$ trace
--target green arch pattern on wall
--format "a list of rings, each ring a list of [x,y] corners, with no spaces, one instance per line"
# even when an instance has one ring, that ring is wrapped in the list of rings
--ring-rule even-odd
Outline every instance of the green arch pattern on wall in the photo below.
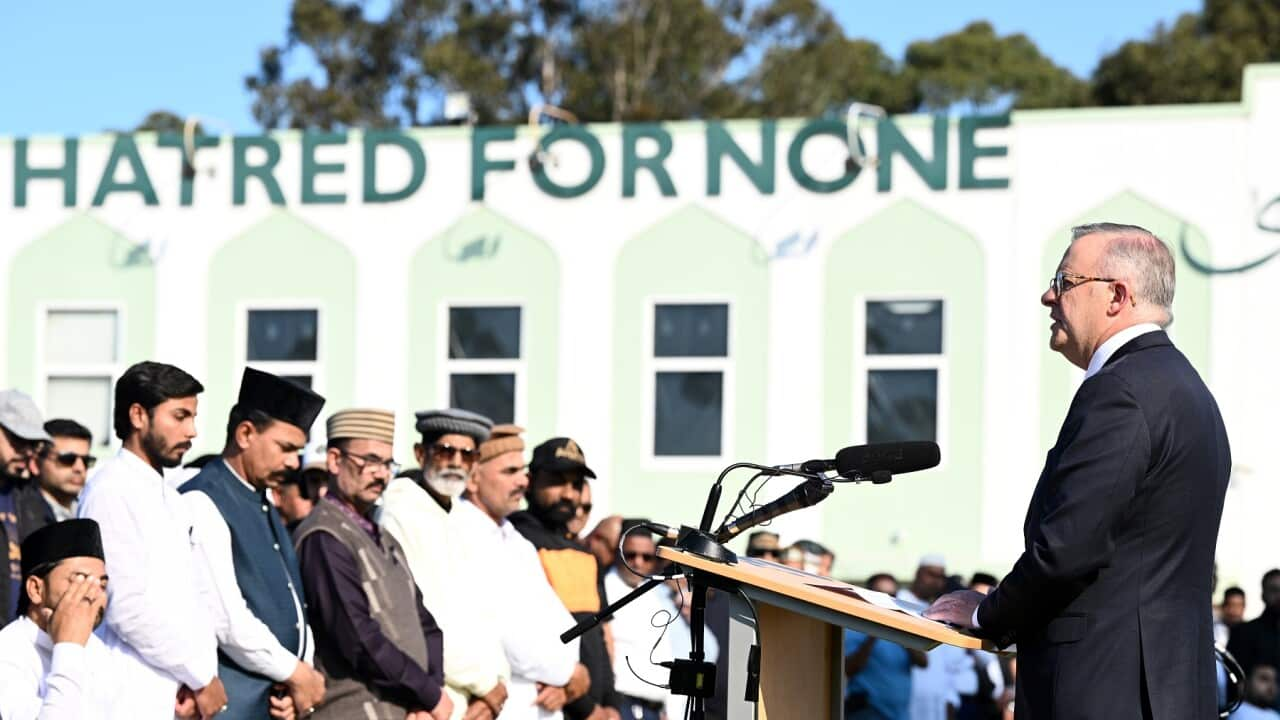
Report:
[[[766,251],[752,238],[699,207],[690,204],[631,238],[620,252],[615,270],[613,431],[612,506],[638,516],[649,516],[669,523],[697,525],[706,496],[718,470],[686,471],[646,468],[646,429],[642,425],[652,398],[645,397],[646,307],[655,298],[727,300],[731,303],[729,345],[733,367],[733,386],[725,391],[726,400],[732,397],[731,459],[763,459],[765,451],[769,274]],[[728,498],[721,504],[720,515],[728,510]]]
[[[322,430],[324,419],[332,412],[351,406],[354,392],[356,271],[354,255],[340,242],[285,211],[275,210],[265,219],[219,248],[211,260],[208,277],[208,358],[207,377],[201,379],[207,389],[201,400],[203,438],[196,439],[197,445],[212,453],[222,448],[226,418],[238,394],[245,339],[235,336],[246,331],[241,316],[246,307],[259,303],[268,307],[297,303],[296,307],[318,307],[320,311],[318,340],[319,372],[313,383],[327,400],[316,427]]]
[[[155,285],[154,268],[146,250],[88,214],[77,214],[23,248],[14,257],[9,274],[9,303],[7,336],[8,364],[6,386],[16,387],[36,396],[43,348],[37,348],[38,326],[43,320],[36,315],[42,305],[71,304],[111,304],[121,307],[122,342],[119,364],[121,368],[151,357],[155,346]]]
[[[1068,246],[1073,226],[1104,221],[1138,225],[1151,231],[1167,243],[1175,256],[1176,288],[1174,304],[1174,322],[1169,329],[1174,342],[1204,378],[1208,379],[1211,300],[1209,278],[1192,267],[1179,251],[1180,238],[1186,237],[1189,251],[1206,263],[1211,257],[1206,236],[1185,220],[1130,191],[1125,191],[1083,213],[1047,240],[1042,257],[1043,292]],[[1040,385],[1041,451],[1046,454],[1056,441],[1058,431],[1083,373],[1048,347],[1048,309],[1044,308],[1041,317]]]
[[[545,241],[489,209],[480,206],[418,249],[409,265],[409,372],[406,385],[408,392],[406,413],[448,406],[448,394],[439,390],[446,354],[441,323],[447,321],[446,302],[517,303],[523,306],[521,321],[521,356],[526,365],[524,394],[526,415],[523,421],[529,446],[555,434],[558,411],[559,264],[555,252]],[[397,449],[411,461],[411,446],[420,439],[412,426],[403,422],[397,433]]]
[[[980,551],[985,330],[985,258],[981,245],[972,234],[911,200],[899,201],[838,238],[827,257],[824,295],[827,336],[824,356],[825,446],[832,451],[864,440],[853,436],[856,413],[866,413],[866,397],[854,397],[856,375],[866,371],[859,357],[855,357],[855,304],[870,296],[937,298],[944,299],[943,344],[948,379],[939,397],[939,443],[942,447],[943,466],[884,485],[867,485],[836,492],[822,506],[824,540],[837,555],[837,576],[863,578],[876,571],[911,573],[922,553],[937,552],[976,559]],[[912,273],[886,273],[883,268],[912,268]]]

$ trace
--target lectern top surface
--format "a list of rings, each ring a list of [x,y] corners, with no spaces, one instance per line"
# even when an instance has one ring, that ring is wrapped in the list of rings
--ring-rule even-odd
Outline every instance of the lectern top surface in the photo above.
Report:
[[[937,643],[943,643],[960,647],[995,649],[989,642],[946,625],[918,616],[921,608],[857,586],[759,559],[740,557],[735,565],[727,565],[668,547],[660,547],[658,555],[684,566],[738,582],[748,595],[758,598],[769,593],[786,597],[805,605],[823,609],[848,619],[840,625],[865,627],[868,623]]]

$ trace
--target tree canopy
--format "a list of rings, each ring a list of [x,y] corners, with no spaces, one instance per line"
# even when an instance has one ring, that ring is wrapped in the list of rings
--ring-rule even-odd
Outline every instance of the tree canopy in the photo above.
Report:
[[[255,119],[265,128],[320,128],[416,126],[445,122],[444,97],[464,92],[470,104],[469,122],[520,123],[540,104],[556,105],[586,121],[652,121],[691,118],[812,116],[841,111],[853,100],[880,105],[890,112],[944,111],[955,106],[1033,108],[1237,100],[1244,64],[1280,60],[1280,0],[1206,0],[1201,12],[1187,14],[1105,54],[1090,78],[1081,78],[1053,62],[1023,33],[1000,35],[990,22],[976,21],[954,32],[910,44],[901,60],[892,57],[872,39],[852,37],[818,0],[393,0],[382,16],[374,16],[362,0],[292,0],[287,36],[278,44],[261,49],[256,72],[245,79]]]

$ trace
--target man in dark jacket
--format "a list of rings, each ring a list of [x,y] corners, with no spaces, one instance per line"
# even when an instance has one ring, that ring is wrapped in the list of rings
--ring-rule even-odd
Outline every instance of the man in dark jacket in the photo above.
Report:
[[[568,523],[574,516],[587,480],[597,476],[586,464],[584,455],[576,442],[568,438],[560,437],[548,440],[535,448],[529,465],[530,477],[526,498],[530,509],[512,514],[509,519],[519,532],[537,548],[547,578],[558,596],[576,620],[580,621],[604,607],[603,579],[594,555],[577,541],[569,538]],[[588,670],[591,682],[589,693],[568,705],[563,709],[567,720],[618,720],[618,699],[615,693],[612,663],[608,654],[602,627],[598,626],[581,637],[580,660]]]
[[[1217,712],[1211,597],[1214,554],[1231,463],[1227,434],[1215,400],[1198,374],[1161,329],[1172,321],[1174,261],[1167,247],[1148,231],[1132,226],[1101,223],[1074,228],[1072,241],[1041,301],[1051,311],[1050,346],[1086,372],[1033,493],[1024,528],[1025,550],[1001,583],[987,597],[969,589],[942,597],[925,615],[965,626],[977,626],[1000,645],[1018,644],[1016,715],[1020,720],[1053,718],[1208,718]]]
[[[34,531],[54,522],[53,514],[39,492],[38,484],[31,481],[32,467],[42,445],[53,441],[44,429],[41,414],[30,397],[17,390],[11,389],[0,392],[0,546],[5,549],[6,566],[4,579],[0,584],[0,626],[15,618],[21,582],[21,543]]]

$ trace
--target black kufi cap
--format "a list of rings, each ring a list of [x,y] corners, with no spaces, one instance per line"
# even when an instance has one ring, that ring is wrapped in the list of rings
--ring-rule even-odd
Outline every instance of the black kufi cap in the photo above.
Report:
[[[34,569],[72,557],[92,557],[105,560],[100,530],[97,522],[91,519],[72,519],[46,526],[30,534],[21,545],[21,571],[23,579],[28,577]]]
[[[243,410],[258,410],[276,420],[288,423],[308,432],[324,405],[326,399],[311,390],[281,377],[252,368],[246,367],[242,378],[237,406]]]

